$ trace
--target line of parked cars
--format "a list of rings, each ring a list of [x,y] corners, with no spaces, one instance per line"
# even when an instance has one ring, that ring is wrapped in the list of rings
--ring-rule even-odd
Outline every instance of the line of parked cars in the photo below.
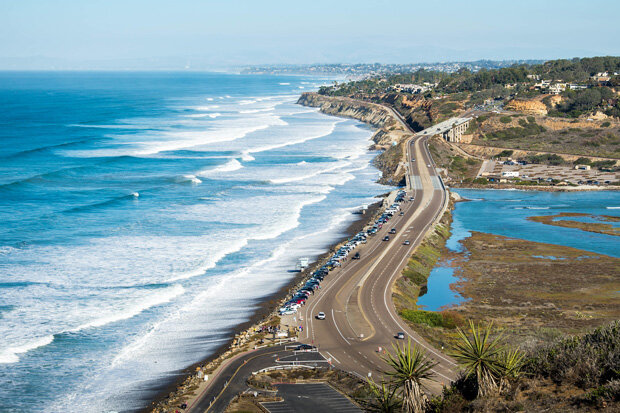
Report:
[[[370,229],[358,233],[332,255],[325,265],[313,272],[312,277],[298,290],[291,297],[279,310],[279,315],[289,315],[296,314],[299,308],[306,303],[308,297],[320,289],[320,284],[329,273],[333,269],[341,266],[343,262],[354,249],[359,245],[367,242],[367,236],[374,234],[400,210],[400,204],[405,199],[406,191],[400,190],[397,195],[393,204],[389,206]],[[351,259],[361,259],[360,253],[356,252]],[[325,313],[319,313],[317,319],[325,319]],[[394,227],[390,233],[395,234],[396,230]],[[386,235],[387,241],[390,238]]]
[[[320,284],[329,273],[333,269],[341,266],[343,262],[353,250],[359,245],[367,242],[367,233],[362,231],[358,233],[332,255],[327,263],[317,270],[313,272],[312,277],[298,290],[292,296],[279,310],[279,315],[290,315],[295,314],[300,307],[305,304],[309,296],[313,294],[320,289]],[[319,313],[317,319],[325,319],[325,313]],[[360,259],[360,254],[358,252],[354,254],[353,259]]]
[[[404,190],[400,190],[397,195],[393,204],[388,207],[380,217],[376,220],[374,224],[366,233],[370,235],[376,234],[378,230],[382,228],[384,224],[388,222],[392,217],[398,213],[402,216],[405,213],[401,212],[399,213],[400,208],[400,204],[404,201],[406,193]],[[389,240],[389,236],[383,238],[384,242]],[[392,230],[395,231],[390,233],[394,233],[397,231],[394,229]]]

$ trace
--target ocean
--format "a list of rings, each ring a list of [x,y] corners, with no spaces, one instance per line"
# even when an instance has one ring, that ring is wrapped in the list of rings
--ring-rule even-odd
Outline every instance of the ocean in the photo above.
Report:
[[[370,164],[376,154],[368,150],[372,131],[360,122],[332,117],[295,104],[299,94],[330,81],[318,77],[218,74],[213,73],[0,72],[0,321],[0,410],[4,412],[107,412],[142,408],[153,398],[155,389],[175,378],[179,370],[203,359],[230,338],[234,326],[247,321],[260,302],[290,280],[298,257],[316,257],[341,236],[355,217],[352,212],[391,188],[376,183],[381,173]]]

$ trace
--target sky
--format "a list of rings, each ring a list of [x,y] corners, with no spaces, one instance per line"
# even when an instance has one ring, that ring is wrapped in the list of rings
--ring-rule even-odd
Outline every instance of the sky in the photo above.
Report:
[[[594,3],[583,0],[425,0],[314,0],[310,1],[228,0],[0,0],[0,69],[184,69],[205,70],[255,64],[356,63],[418,63],[422,62],[565,58],[604,55],[620,55],[620,0],[600,0]]]

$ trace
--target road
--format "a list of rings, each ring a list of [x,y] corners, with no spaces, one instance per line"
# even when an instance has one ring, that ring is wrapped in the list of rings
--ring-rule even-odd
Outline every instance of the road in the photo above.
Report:
[[[193,402],[188,405],[187,412],[220,412],[224,411],[234,396],[248,389],[247,379],[253,372],[279,364],[298,363],[311,366],[320,366],[326,364],[321,354],[306,352],[296,352],[291,350],[297,343],[290,343],[285,345],[266,347],[246,353],[232,361],[222,372],[212,379],[213,381],[205,391]]]
[[[413,201],[404,202],[400,205],[404,215],[394,217],[363,245],[356,249],[361,254],[361,259],[349,261],[341,268],[331,272],[325,279],[318,294],[313,295],[298,314],[300,322],[306,326],[299,338],[300,342],[318,346],[321,355],[330,361],[334,367],[350,372],[362,378],[370,376],[379,381],[386,366],[378,349],[390,351],[397,332],[404,332],[407,337],[425,349],[428,355],[439,364],[433,369],[435,381],[428,385],[430,391],[438,395],[443,386],[456,378],[455,362],[430,345],[398,316],[392,300],[392,286],[401,273],[410,257],[442,210],[446,201],[446,192],[427,147],[427,141],[430,135],[410,131],[415,135],[406,145],[407,166],[410,186],[406,199],[414,197]],[[248,353],[228,365],[214,380],[207,390],[189,408],[189,412],[222,412],[233,397],[247,388],[245,381],[252,372],[275,364],[275,356],[286,357],[286,351],[278,346]],[[411,130],[399,114],[387,107],[407,130]],[[390,241],[381,241],[391,228],[398,229],[395,235],[390,234]],[[326,320],[316,320],[315,315],[321,311],[327,314]],[[408,245],[403,244],[405,240],[410,241]]]
[[[407,158],[410,188],[406,197],[413,196],[415,201],[402,203],[403,216],[396,216],[391,220],[363,246],[358,248],[362,259],[348,262],[344,268],[335,271],[326,278],[318,295],[311,297],[302,312],[306,325],[305,333],[300,337],[300,341],[318,346],[324,357],[331,358],[335,366],[363,377],[370,375],[374,378],[380,376],[386,367],[379,354],[379,348],[390,350],[398,332],[402,332],[425,349],[429,355],[438,363],[434,370],[436,382],[430,389],[439,392],[442,384],[447,384],[455,378],[455,365],[453,361],[429,344],[406,324],[398,315],[392,300],[392,286],[401,273],[414,250],[421,242],[426,232],[443,208],[446,197],[445,189],[437,174],[427,146],[428,135],[417,133],[407,145]],[[391,228],[397,228],[397,233],[388,241],[381,241]],[[317,320],[314,316],[321,311],[327,314],[326,320]],[[403,119],[394,111],[395,116],[408,128]],[[409,246],[403,243],[409,239]]]

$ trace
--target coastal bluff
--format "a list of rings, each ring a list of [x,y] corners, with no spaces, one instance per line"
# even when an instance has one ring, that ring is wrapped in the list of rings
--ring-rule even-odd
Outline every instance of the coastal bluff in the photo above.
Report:
[[[324,114],[355,119],[368,124],[377,129],[372,138],[374,144],[371,149],[384,151],[373,160],[375,165],[383,174],[379,182],[389,184],[398,184],[404,177],[405,171],[401,164],[405,161],[404,143],[414,135],[397,119],[395,114],[387,107],[374,103],[342,97],[325,96],[314,92],[306,92],[301,95],[296,104],[317,108]]]

